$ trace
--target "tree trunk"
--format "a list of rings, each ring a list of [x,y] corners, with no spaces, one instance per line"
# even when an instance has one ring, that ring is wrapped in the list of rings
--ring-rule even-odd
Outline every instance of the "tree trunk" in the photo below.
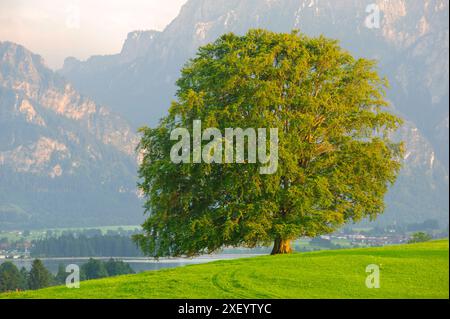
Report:
[[[289,254],[292,252],[291,243],[291,242],[292,241],[279,238],[276,238],[274,244],[273,249],[271,253],[271,255],[282,254]]]

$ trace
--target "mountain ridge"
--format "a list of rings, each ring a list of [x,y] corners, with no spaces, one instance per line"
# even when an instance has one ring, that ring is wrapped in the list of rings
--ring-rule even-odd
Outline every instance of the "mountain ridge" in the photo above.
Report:
[[[102,225],[107,215],[112,224],[137,224],[140,220],[140,201],[137,196],[136,183],[137,158],[135,150],[138,140],[137,136],[123,119],[112,113],[105,107],[78,93],[70,83],[46,67],[42,58],[20,45],[9,42],[0,42],[0,224],[0,228],[23,227],[52,227],[74,225]]]

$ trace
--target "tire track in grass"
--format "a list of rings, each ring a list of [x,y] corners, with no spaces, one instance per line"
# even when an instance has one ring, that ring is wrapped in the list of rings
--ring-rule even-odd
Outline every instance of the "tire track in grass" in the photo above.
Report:
[[[246,276],[253,279],[253,278],[257,280],[257,276],[251,275],[252,271],[247,274],[239,273],[239,270],[230,271],[232,269],[226,269],[216,273],[212,276],[211,280],[214,286],[220,290],[227,293],[231,295],[232,298],[242,298],[246,299],[261,298],[276,298],[277,296],[263,292],[259,290],[245,286],[238,276],[241,275]]]
[[[263,287],[265,288],[257,289],[253,289],[251,290],[255,292],[255,296],[253,297],[260,298],[282,298],[282,296],[278,294],[271,292],[267,286]],[[258,273],[254,271],[253,271],[249,273],[249,278],[251,278],[252,282],[260,282],[262,277],[257,275]]]
[[[216,272],[218,273],[214,273],[211,279],[212,284],[218,289],[221,291],[225,292],[230,295],[231,298],[236,297],[234,292],[226,287],[226,286],[221,284],[220,281],[220,277],[225,273],[221,272]]]
[[[248,285],[246,286],[237,278],[238,270],[237,270],[232,273],[231,283],[232,281],[233,286],[246,292],[245,298],[251,298],[249,299],[258,298],[273,298],[273,296],[269,293],[265,292],[261,292],[261,291],[254,288],[250,288]],[[245,274],[239,274],[248,278],[252,278],[252,277],[258,280],[258,279],[255,275],[255,271],[249,271],[248,274],[244,273]],[[248,282],[251,284],[253,280]]]

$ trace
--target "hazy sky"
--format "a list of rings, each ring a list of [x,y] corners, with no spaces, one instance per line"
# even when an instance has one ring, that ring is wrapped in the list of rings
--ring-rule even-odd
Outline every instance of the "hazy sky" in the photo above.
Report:
[[[53,68],[60,68],[65,57],[70,56],[84,59],[94,54],[109,54],[119,52],[128,32],[135,30],[146,30],[150,29],[161,30],[177,15],[181,7],[187,0],[63,0],[0,0],[0,41],[6,40],[18,43],[43,56],[49,66]]]

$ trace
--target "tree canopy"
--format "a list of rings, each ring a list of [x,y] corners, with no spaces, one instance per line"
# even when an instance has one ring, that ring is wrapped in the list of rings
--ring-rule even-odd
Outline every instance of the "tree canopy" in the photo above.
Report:
[[[5,262],[0,265],[0,292],[10,291],[14,291],[21,288],[22,282],[22,277],[21,273],[18,269],[13,263],[9,262]]]
[[[345,223],[378,216],[384,209],[384,195],[395,180],[401,165],[402,144],[391,141],[392,133],[400,126],[401,120],[389,111],[385,95],[387,80],[377,75],[376,62],[362,58],[357,59],[340,47],[337,41],[323,37],[311,38],[295,31],[289,34],[250,29],[246,35],[225,34],[213,43],[200,48],[195,57],[186,64],[177,83],[177,100],[173,102],[167,115],[156,128],[141,128],[142,138],[138,148],[143,157],[139,172],[141,180],[139,185],[146,198],[145,208],[148,216],[143,225],[144,232],[133,237],[146,254],[153,256],[189,256],[216,251],[224,246],[252,247],[274,243],[273,253],[290,253],[290,241],[302,236],[314,236],[332,232]],[[222,133],[227,128],[278,128],[278,168],[273,174],[260,174],[261,163],[249,163],[248,159],[243,163],[174,163],[169,155],[175,142],[170,139],[171,132],[178,127],[192,130],[194,120],[202,120],[202,126],[218,128]],[[210,137],[203,136],[202,145],[208,145]],[[196,156],[190,149],[191,158]]]
[[[53,277],[51,273],[46,269],[41,260],[37,259],[35,259],[32,264],[32,267],[29,273],[28,278],[28,285],[29,289],[35,290],[50,286],[53,280]]]

